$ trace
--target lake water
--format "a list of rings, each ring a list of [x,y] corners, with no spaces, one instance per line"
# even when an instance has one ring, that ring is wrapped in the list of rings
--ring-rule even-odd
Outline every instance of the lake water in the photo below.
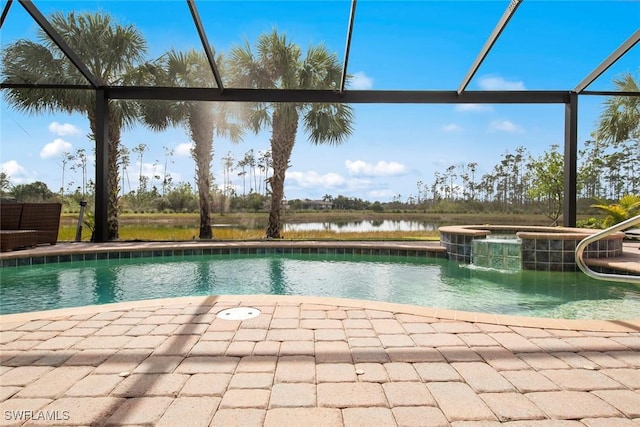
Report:
[[[427,222],[399,220],[365,220],[367,221],[343,222],[345,223],[331,222],[318,222],[294,224],[283,224],[283,231],[316,231],[349,232],[396,231],[409,232],[433,231],[438,229],[439,225]]]

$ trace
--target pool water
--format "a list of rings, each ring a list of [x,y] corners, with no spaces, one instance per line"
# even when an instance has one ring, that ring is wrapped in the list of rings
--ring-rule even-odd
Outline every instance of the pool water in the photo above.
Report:
[[[624,319],[640,317],[640,286],[592,280],[580,272],[554,273],[532,271],[504,272],[477,268],[442,259],[345,255],[250,255],[190,256],[182,258],[140,258],[62,263],[0,269],[0,313],[4,314],[97,304],[183,296],[234,294],[255,294],[328,296],[413,304],[430,307],[491,313],[557,318]]]

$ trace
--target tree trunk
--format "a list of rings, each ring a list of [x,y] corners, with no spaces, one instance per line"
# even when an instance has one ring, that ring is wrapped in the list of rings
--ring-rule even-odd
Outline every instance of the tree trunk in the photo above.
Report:
[[[198,189],[200,218],[199,235],[199,239],[212,239],[211,202],[210,190],[211,186],[211,166],[213,146],[213,136],[214,122],[212,106],[207,102],[202,102],[194,105],[191,109],[189,117],[189,127],[194,146],[193,156],[196,163],[196,176]]]
[[[108,121],[108,135],[107,148],[108,152],[107,165],[108,169],[107,174],[107,241],[119,239],[119,179],[119,150],[121,130],[120,125],[116,115],[112,111],[113,108],[109,102]],[[90,129],[95,138],[96,126],[96,118],[94,110],[88,109],[88,116]]]
[[[271,143],[273,175],[269,180],[271,187],[271,205],[268,226],[266,232],[266,238],[280,239],[282,237],[280,233],[281,227],[281,215],[282,203],[284,196],[284,183],[291,154],[295,142],[298,120],[298,115],[294,105],[282,105],[277,107],[273,114],[273,123]]]
[[[109,136],[108,147],[108,179],[107,210],[107,240],[117,240],[119,236],[119,149],[121,134],[120,124],[113,113],[109,111],[109,127],[108,132]]]

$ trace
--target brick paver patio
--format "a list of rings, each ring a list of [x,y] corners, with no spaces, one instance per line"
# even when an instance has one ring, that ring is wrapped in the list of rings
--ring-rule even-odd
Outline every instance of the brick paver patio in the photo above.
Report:
[[[542,319],[450,311],[399,304],[329,298],[271,296],[209,296],[133,302],[0,316],[0,426],[9,425],[312,426],[496,426],[640,426],[640,319],[620,321],[581,321]],[[241,321],[217,318],[218,311],[237,306],[259,308],[260,316]],[[61,244],[54,247],[1,255],[7,259],[46,251],[53,254],[79,250],[76,246]],[[640,252],[635,244],[625,262],[630,271],[640,271]],[[118,249],[122,245],[83,246],[85,251]],[[153,243],[131,243],[131,247],[155,248]],[[190,243],[176,243],[187,248]]]
[[[588,322],[475,315],[473,319],[455,320],[465,314],[403,305],[327,298],[264,296],[191,297],[1,316],[0,353],[0,425],[155,425],[178,426],[433,426],[446,425],[619,426],[640,424],[640,321],[614,322]],[[233,306],[257,307],[262,313],[253,319],[238,321],[217,318],[215,313]]]

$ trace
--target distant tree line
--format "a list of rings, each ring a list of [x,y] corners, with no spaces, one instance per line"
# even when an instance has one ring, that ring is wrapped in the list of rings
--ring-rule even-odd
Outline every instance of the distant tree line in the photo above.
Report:
[[[446,202],[467,202],[467,206],[475,205],[477,209],[514,213],[535,211],[547,215],[553,221],[557,221],[562,212],[564,184],[564,158],[557,145],[552,145],[549,150],[534,158],[525,147],[517,147],[513,153],[507,150],[489,172],[478,175],[478,163],[456,164],[435,173],[434,181],[427,183],[417,181],[417,193],[405,197],[397,194],[396,198],[404,200],[408,203],[426,207],[446,206]],[[585,142],[584,147],[579,153],[577,182],[579,199],[584,199],[584,205],[600,200],[618,200],[627,194],[640,194],[640,140],[629,140],[609,145],[601,140],[590,140]]]

